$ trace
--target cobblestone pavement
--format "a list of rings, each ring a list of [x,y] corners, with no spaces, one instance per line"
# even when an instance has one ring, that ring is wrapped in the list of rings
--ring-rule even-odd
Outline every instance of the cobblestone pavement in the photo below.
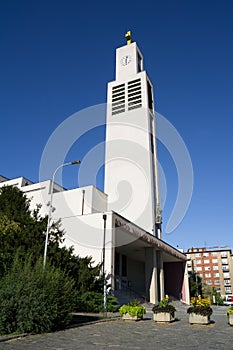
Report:
[[[0,349],[9,350],[25,350],[29,349],[36,350],[70,350],[83,349],[87,350],[92,349],[124,349],[131,350],[144,349],[148,350],[153,349],[165,350],[169,349],[204,350],[208,349],[229,350],[233,349],[233,328],[228,325],[225,313],[227,307],[213,307],[214,311],[211,317],[212,322],[209,326],[193,325],[189,325],[186,311],[187,307],[181,304],[176,305],[177,310],[176,315],[178,321],[168,324],[158,324],[151,320],[152,313],[148,312],[145,316],[144,320],[139,322],[125,321],[118,318],[108,321],[94,323],[77,327],[54,333],[30,336],[9,340],[4,342],[0,342]]]

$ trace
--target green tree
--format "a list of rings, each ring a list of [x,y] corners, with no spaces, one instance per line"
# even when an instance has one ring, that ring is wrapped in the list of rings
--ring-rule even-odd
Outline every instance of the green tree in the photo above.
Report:
[[[200,276],[194,271],[193,272],[189,274],[189,283],[190,297],[194,297],[200,295],[202,296],[202,280]]]
[[[5,186],[0,189],[0,273],[2,277],[10,267],[16,253],[24,257],[29,251],[36,262],[40,256],[42,256],[44,248],[46,226],[47,224],[47,217],[41,217],[39,214],[40,207],[38,206],[34,211],[30,211],[29,206],[30,206],[30,202],[23,193],[18,188],[10,186]],[[55,254],[59,248],[59,244],[62,240],[64,234],[60,228],[58,223],[54,223],[52,227],[49,242],[51,255]]]
[[[217,291],[215,287],[207,285],[206,283],[203,283],[202,287],[203,295],[205,298],[209,298],[210,299],[212,304],[223,305],[224,303],[223,298],[222,298],[220,293]]]
[[[20,189],[10,186],[5,186],[0,189],[0,277],[4,276],[10,268],[16,255],[23,259],[30,254],[32,263],[36,264],[37,260],[42,257],[44,252],[45,236],[47,224],[47,216],[43,217],[40,216],[40,205],[33,211],[30,210],[30,201]],[[57,267],[75,280],[75,286],[80,292],[87,291],[102,291],[103,281],[99,276],[101,265],[93,266],[93,262],[91,257],[81,258],[73,254],[73,247],[61,247],[60,243],[64,242],[64,232],[61,228],[60,222],[53,223],[50,231],[47,257],[47,261],[53,266]]]

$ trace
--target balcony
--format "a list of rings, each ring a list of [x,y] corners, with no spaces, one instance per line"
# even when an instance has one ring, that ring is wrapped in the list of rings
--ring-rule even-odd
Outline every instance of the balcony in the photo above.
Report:
[[[229,267],[227,266],[223,266],[222,269],[223,272],[229,272]]]
[[[221,260],[222,264],[223,265],[228,265],[228,259],[223,259]]]
[[[224,281],[224,286],[228,286],[231,287],[231,283],[227,281]]]

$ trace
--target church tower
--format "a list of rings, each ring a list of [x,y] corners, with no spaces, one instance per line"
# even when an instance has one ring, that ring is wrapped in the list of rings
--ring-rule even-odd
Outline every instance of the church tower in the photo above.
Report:
[[[153,86],[144,69],[143,61],[143,57],[136,43],[132,41],[131,32],[126,33],[127,45],[121,47],[116,50],[116,80],[108,84],[106,134],[105,175],[105,192],[108,196],[108,210],[113,210],[145,230],[161,239],[161,216],[158,181],[158,174],[156,144],[155,117],[154,108]]]

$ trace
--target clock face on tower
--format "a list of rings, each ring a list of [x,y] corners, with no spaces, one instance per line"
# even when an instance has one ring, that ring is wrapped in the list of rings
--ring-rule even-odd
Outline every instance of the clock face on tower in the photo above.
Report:
[[[127,55],[121,58],[121,65],[124,66],[128,65],[131,61],[132,60],[131,56]]]

